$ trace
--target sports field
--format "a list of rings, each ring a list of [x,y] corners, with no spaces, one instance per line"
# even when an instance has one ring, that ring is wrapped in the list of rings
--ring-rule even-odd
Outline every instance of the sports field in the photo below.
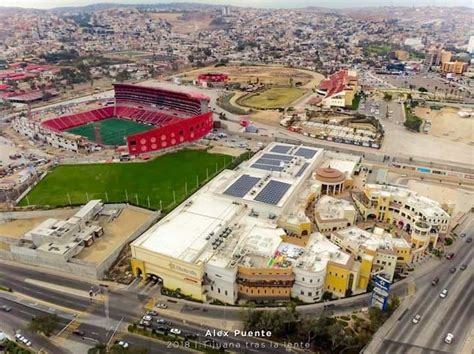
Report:
[[[237,100],[237,104],[248,107],[260,109],[273,109],[286,107],[290,105],[294,101],[300,97],[305,93],[305,89],[287,87],[289,88],[273,88],[267,89],[261,92],[249,95]]]
[[[101,199],[111,202],[127,202],[154,209],[159,209],[161,204],[165,210],[172,208],[174,200],[173,191],[176,197],[177,204],[186,197],[186,183],[188,195],[196,189],[199,180],[199,185],[204,184],[208,177],[211,178],[225,167],[232,165],[233,157],[225,155],[208,153],[204,151],[188,150],[183,150],[178,152],[168,154],[147,162],[140,162],[57,166],[24,198],[20,202],[21,206],[31,205],[46,206],[52,207],[83,204],[91,199]]]
[[[66,130],[67,132],[85,137],[91,141],[95,141],[95,129],[96,123],[100,128],[100,132],[103,144],[108,145],[122,145],[126,144],[126,137],[133,134],[149,130],[153,128],[152,126],[139,123],[129,120],[115,118],[111,118],[92,123],[79,126]]]

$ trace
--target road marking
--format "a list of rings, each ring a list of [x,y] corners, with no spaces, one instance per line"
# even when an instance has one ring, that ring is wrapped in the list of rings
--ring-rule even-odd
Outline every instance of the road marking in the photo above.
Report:
[[[84,290],[74,289],[67,287],[59,285],[28,278],[23,280],[25,281],[23,282],[27,283],[48,289],[59,292],[70,294],[76,296],[87,298],[89,298],[89,292]]]

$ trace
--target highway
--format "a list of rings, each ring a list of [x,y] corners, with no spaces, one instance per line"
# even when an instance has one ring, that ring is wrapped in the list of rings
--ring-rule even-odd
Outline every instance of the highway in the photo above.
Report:
[[[379,348],[378,353],[424,353],[459,353],[469,332],[472,325],[473,313],[472,284],[472,273],[473,243],[467,243],[466,238],[474,236],[474,230],[471,226],[473,218],[471,213],[471,218],[463,224],[462,230],[467,236],[458,239],[454,247],[455,257],[451,260],[444,259],[438,267],[416,280],[417,292],[409,307],[395,323]],[[445,344],[444,339],[449,332],[455,335],[452,344]],[[419,324],[413,324],[412,319],[417,314],[422,315]],[[443,299],[438,294],[444,289],[448,289],[448,296]],[[441,280],[434,286],[430,283],[437,277]],[[462,264],[468,264],[467,270],[459,270]],[[449,272],[452,267],[458,268],[454,273]]]

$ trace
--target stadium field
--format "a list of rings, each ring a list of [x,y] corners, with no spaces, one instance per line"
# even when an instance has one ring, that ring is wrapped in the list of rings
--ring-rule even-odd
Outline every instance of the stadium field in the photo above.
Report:
[[[304,95],[305,90],[300,88],[291,88],[278,87],[274,88],[270,88],[258,93],[247,95],[242,98],[237,100],[237,103],[243,106],[248,107],[260,109],[273,109],[286,107],[288,106],[297,99]]]
[[[178,203],[186,198],[186,190],[188,195],[196,190],[198,180],[200,186],[225,167],[233,167],[240,159],[234,160],[231,156],[208,153],[204,151],[188,150],[183,150],[178,152],[168,154],[146,162],[113,163],[103,164],[71,165],[62,165],[55,168],[25,197],[20,201],[19,206],[33,205],[54,207],[83,204],[92,199],[100,199],[111,202],[127,202],[157,210],[162,206],[165,212],[174,206],[174,194]]]
[[[79,126],[66,130],[67,132],[85,137],[91,141],[95,141],[95,126],[97,123],[100,127],[100,132],[103,144],[108,145],[122,145],[126,144],[126,137],[133,134],[149,130],[153,128],[152,126],[139,123],[129,120],[115,118],[111,118],[92,123]]]

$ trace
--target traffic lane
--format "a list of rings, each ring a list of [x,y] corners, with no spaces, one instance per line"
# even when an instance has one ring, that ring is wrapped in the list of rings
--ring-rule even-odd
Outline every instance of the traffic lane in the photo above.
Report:
[[[183,347],[177,347],[175,343],[159,341],[159,340],[149,338],[145,336],[138,335],[122,332],[118,332],[115,337],[114,343],[117,340],[123,340],[129,343],[130,347],[130,350],[136,350],[142,348],[147,349],[149,353],[183,353]],[[84,332],[84,337],[74,335],[68,338],[77,341],[87,341],[92,347],[97,343],[108,343],[113,332],[113,330],[107,330],[104,325],[103,327],[90,324],[83,323],[77,328]]]
[[[89,299],[49,289],[29,283],[19,281],[9,275],[3,275],[0,279],[0,285],[10,288],[14,291],[27,295],[39,300],[78,311],[85,311],[91,306],[91,300]]]
[[[429,318],[430,314],[429,310],[442,299],[439,297],[439,293],[443,288],[447,287],[449,292],[449,288],[458,278],[460,273],[452,275],[449,270],[454,264],[449,261],[445,260],[436,268],[430,273],[424,275],[425,279],[423,281],[424,285],[417,294],[416,298],[410,307],[408,314],[412,318],[418,313]],[[402,336],[406,338],[407,333],[405,333],[411,329],[411,320],[408,322],[403,324],[396,329],[395,336],[390,338],[397,340]],[[468,249],[462,249],[460,254],[458,254],[458,259],[461,258],[461,263],[463,259],[470,257],[470,253]],[[431,286],[431,280],[436,277],[440,278],[440,281],[436,287]],[[393,329],[390,333],[394,333]]]
[[[32,331],[28,328],[31,321],[35,316],[44,315],[44,312],[38,311],[17,303],[2,299],[0,303],[8,306],[13,309],[9,312],[0,311],[0,323],[5,326],[10,326],[13,332],[19,332],[29,340],[32,342],[32,347],[36,350],[45,349],[50,353],[67,353],[67,352],[53,343],[46,337],[38,334]],[[59,321],[58,328],[63,327],[68,321],[60,318]]]
[[[406,315],[404,317],[406,321],[397,323],[390,331],[387,337],[398,342],[402,338],[404,338],[404,342],[408,342],[407,335],[413,330],[411,320],[417,314],[427,317],[425,308],[439,299],[439,293],[442,289],[439,285],[433,288],[431,284],[432,279],[437,276],[441,278],[440,273],[447,272],[447,268],[442,266],[437,268],[434,272],[427,274],[430,278],[424,281],[424,285],[421,287],[418,281],[418,290],[415,299],[408,310]]]
[[[452,299],[446,310],[441,316],[437,316],[433,322],[436,329],[430,337],[423,343],[426,345],[433,343],[438,343],[437,347],[446,350],[454,350],[456,352],[457,347],[462,343],[472,316],[472,297],[471,276],[465,276],[463,280],[462,285],[458,283],[459,287],[458,296]],[[444,339],[447,333],[452,333],[455,337],[455,339],[451,345],[444,342]]]
[[[406,353],[413,354],[450,354],[450,352],[442,351],[441,350],[429,349],[415,345],[411,344],[398,342],[390,339],[384,339],[383,344],[377,352],[377,354],[388,354],[401,353],[408,354]]]
[[[169,329],[174,328],[181,329],[182,335],[189,334],[194,334],[199,337],[195,340],[202,343],[207,340],[210,340],[216,342],[215,347],[220,347],[232,349],[242,349],[244,348],[249,351],[256,351],[272,353],[287,353],[288,351],[281,343],[273,342],[271,347],[269,342],[258,338],[249,337],[235,336],[232,331],[229,331],[223,336],[206,335],[209,329],[213,335],[213,330],[220,331],[218,329],[207,326],[200,326],[189,323],[184,323],[166,315],[159,314],[158,316],[152,316],[153,320],[151,322],[153,328],[157,329],[164,326],[157,323],[157,319],[161,318],[171,323],[171,324],[166,325]]]
[[[446,331],[445,325],[452,319],[457,320],[460,318],[455,314],[455,310],[460,303],[461,301],[465,303],[465,298],[461,292],[461,283],[458,282],[456,287],[448,295],[446,299],[441,299],[438,294],[432,294],[438,297],[436,301],[436,308],[426,313],[418,312],[423,316],[417,325],[411,324],[412,329],[408,336],[404,338],[404,342],[428,348],[443,349],[442,346],[444,338],[449,331]],[[408,322],[413,318],[407,318]]]
[[[0,274],[7,275],[16,279],[20,281],[26,279],[33,279],[42,281],[63,286],[74,289],[82,290],[87,291],[91,289],[91,287],[96,286],[95,284],[81,280],[77,280],[69,278],[35,270],[28,267],[16,266],[8,264],[1,262]]]
[[[432,277],[443,277],[448,280],[443,283],[441,280],[436,287],[432,287],[430,283],[426,283],[423,290],[418,294],[415,300],[412,304],[406,316],[407,320],[403,324],[393,327],[389,334],[388,338],[398,341],[403,337],[405,342],[408,343],[418,332],[418,330],[414,330],[411,320],[416,314],[420,314],[423,318],[422,321],[426,323],[434,315],[433,311],[435,306],[439,306],[442,300],[439,296],[440,291],[444,288],[448,288],[448,295],[450,287],[459,279],[460,274],[458,269],[458,273],[453,274],[449,273],[449,268],[453,265],[445,262],[432,273]],[[470,253],[469,250],[464,250],[464,254],[460,261],[461,262],[470,257]],[[448,273],[451,277],[447,277]],[[440,284],[444,284],[441,287]]]

